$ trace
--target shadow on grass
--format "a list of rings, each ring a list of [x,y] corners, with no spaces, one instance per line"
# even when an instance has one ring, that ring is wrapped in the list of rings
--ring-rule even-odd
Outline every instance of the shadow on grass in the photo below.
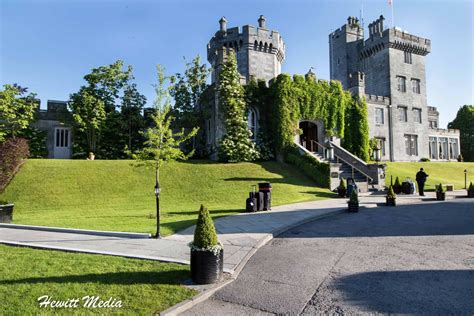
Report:
[[[189,277],[189,271],[185,269],[178,269],[178,270],[154,272],[149,271],[143,272],[113,272],[92,274],[72,275],[61,276],[39,277],[26,278],[10,280],[0,280],[0,285],[19,284],[59,283],[97,283],[111,285],[124,285],[157,284],[176,285],[181,284],[185,279]]]

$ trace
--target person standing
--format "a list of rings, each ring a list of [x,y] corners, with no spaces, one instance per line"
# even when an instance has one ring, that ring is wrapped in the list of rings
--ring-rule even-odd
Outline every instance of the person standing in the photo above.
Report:
[[[429,175],[425,173],[423,168],[420,168],[420,171],[417,172],[416,177],[416,181],[418,185],[419,193],[420,196],[424,196],[424,186],[428,176],[430,176]]]

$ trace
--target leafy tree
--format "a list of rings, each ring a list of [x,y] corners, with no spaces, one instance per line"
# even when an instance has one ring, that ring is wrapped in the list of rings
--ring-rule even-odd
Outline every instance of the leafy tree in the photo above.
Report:
[[[28,127],[33,118],[35,111],[39,105],[35,100],[36,94],[32,93],[26,94],[28,89],[15,84],[11,85],[6,83],[0,91],[0,143],[4,141],[6,137],[10,135],[14,138],[20,131]]]
[[[140,130],[144,127],[144,119],[141,113],[142,112],[147,100],[145,96],[139,93],[137,89],[136,84],[133,84],[126,86],[122,100],[121,107],[122,122],[122,126],[127,132],[127,137],[128,141],[127,146],[129,150],[133,151],[136,146],[137,146],[141,140]]]
[[[71,109],[74,120],[78,124],[79,130],[85,133],[87,138],[88,152],[96,153],[97,143],[98,134],[103,127],[103,124],[106,118],[105,103],[86,88],[82,87],[79,92],[72,94],[71,93],[69,105]]]
[[[220,106],[224,111],[226,133],[220,142],[219,157],[222,161],[232,162],[251,161],[258,159],[259,155],[254,142],[251,139],[251,133],[247,124],[245,94],[244,89],[240,82],[240,76],[237,69],[237,61],[234,53],[232,52],[227,55],[227,59],[222,66],[222,70],[220,74],[217,88],[218,92],[218,98]]]
[[[355,97],[346,109],[345,114],[346,115],[345,122],[345,130],[343,142],[346,149],[360,158],[365,161],[369,161],[369,133],[367,105],[364,99]]]
[[[474,161],[474,105],[463,105],[458,111],[456,117],[453,121],[448,124],[448,128],[453,129],[460,129],[460,135],[461,151],[464,161]]]
[[[160,170],[165,163],[176,160],[187,160],[194,152],[186,154],[180,149],[181,144],[187,141],[197,133],[198,128],[193,128],[190,132],[186,134],[183,128],[179,133],[172,130],[172,123],[175,117],[170,113],[171,109],[169,90],[165,85],[167,78],[162,67],[158,64],[157,69],[158,82],[155,86],[156,98],[154,102],[154,112],[152,115],[153,126],[147,129],[144,133],[145,140],[143,148],[134,152],[131,156],[137,161],[136,166],[145,166],[154,170],[155,176],[155,187],[158,191],[157,200],[157,233],[156,237],[160,238],[159,223],[159,193],[160,189],[159,180],[159,174]]]
[[[210,71],[205,64],[201,64],[200,56],[199,55],[190,62],[185,65],[186,68],[184,74],[178,73],[171,77],[171,86],[170,93],[175,101],[173,108],[173,113],[176,117],[175,123],[174,125],[179,128],[191,129],[196,126],[200,126],[204,124],[204,114],[201,105],[204,93],[209,86],[207,83],[207,79]],[[196,148],[196,141],[194,136],[193,138],[191,151]]]

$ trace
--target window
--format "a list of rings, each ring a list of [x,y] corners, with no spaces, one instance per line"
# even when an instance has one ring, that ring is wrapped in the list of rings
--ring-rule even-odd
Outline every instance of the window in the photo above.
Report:
[[[430,137],[429,140],[429,153],[430,159],[438,159],[437,148],[437,138],[435,137]]]
[[[402,76],[397,76],[397,90],[404,93],[405,91],[406,93],[406,78]]]
[[[337,65],[340,65],[340,58],[337,58]]]
[[[418,154],[418,150],[417,135],[405,135],[405,142],[406,154],[409,156],[417,156]]]
[[[64,128],[56,128],[55,143],[56,146],[54,147],[69,147],[69,130]]]
[[[248,114],[248,127],[251,132],[251,138],[252,140],[256,140],[257,130],[257,117],[256,112],[254,109],[250,108]]]
[[[403,122],[407,122],[407,107],[405,106],[400,106],[398,107],[399,115],[399,121]]]
[[[386,154],[385,142],[385,138],[376,138],[377,143],[379,147],[381,150],[381,156],[385,156]]]
[[[439,151],[439,159],[448,159],[448,138],[444,137],[440,137],[439,139],[438,137]]]
[[[433,129],[436,129],[438,126],[437,121],[431,120],[429,122],[429,127]]]
[[[413,110],[414,122],[418,123],[422,123],[421,113],[421,109],[414,108]]]
[[[383,125],[384,123],[384,112],[383,108],[375,108],[375,121],[377,125]]]
[[[420,80],[418,79],[411,79],[412,87],[412,92],[418,94],[420,94]]]
[[[449,141],[449,155],[450,159],[457,159],[459,155],[458,144],[458,140],[455,138],[450,138]]]
[[[404,59],[405,63],[410,64],[412,64],[412,54],[409,52],[404,52]]]

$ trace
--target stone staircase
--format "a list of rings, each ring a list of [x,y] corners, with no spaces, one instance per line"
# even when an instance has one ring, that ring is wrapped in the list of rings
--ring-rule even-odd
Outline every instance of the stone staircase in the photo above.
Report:
[[[310,155],[320,162],[330,164],[331,182],[331,190],[335,190],[339,184],[341,178],[347,179],[349,178],[353,178],[360,192],[367,192],[370,190],[377,190],[383,187],[384,183],[382,183],[378,168],[379,166],[375,164],[371,165],[367,164],[354,155],[349,152],[342,147],[331,142],[334,149],[334,158],[332,161],[328,161],[324,156],[324,147],[320,144],[318,142],[316,148],[320,147],[320,152],[311,152],[304,147],[297,143],[295,143],[299,148],[301,154],[306,154]]]

